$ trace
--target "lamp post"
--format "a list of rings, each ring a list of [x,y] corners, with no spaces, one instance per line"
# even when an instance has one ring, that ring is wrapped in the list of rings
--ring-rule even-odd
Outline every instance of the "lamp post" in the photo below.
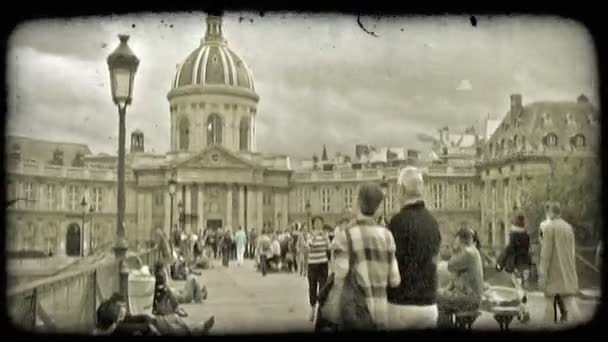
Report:
[[[134,84],[134,77],[139,64],[139,60],[134,54],[128,45],[129,35],[119,35],[120,45],[109,55],[107,59],[110,75],[111,92],[113,101],[118,106],[119,122],[117,194],[117,240],[114,248],[115,258],[120,260],[120,270],[119,291],[126,299],[128,295],[127,291],[128,283],[128,270],[125,261],[126,254],[128,247],[124,223],[125,209],[125,125],[126,107],[131,104]]]
[[[308,228],[309,230],[312,229],[311,214],[311,207],[310,200],[307,200],[305,207],[305,208],[307,215]]]
[[[386,199],[388,192],[389,185],[387,181],[386,180],[386,175],[385,177],[383,174],[382,179],[380,186],[383,193],[384,198],[383,201],[383,219],[385,222],[383,223],[386,223],[387,219],[386,218],[386,214],[387,208],[386,203]]]
[[[279,229],[280,232],[284,227],[281,227],[281,221],[282,213],[280,212],[278,212],[277,217],[277,226]]]
[[[181,243],[181,234],[183,231],[184,227],[183,222],[185,218],[184,215],[184,206],[182,202],[180,201],[177,206],[178,206],[179,220],[178,219],[179,225],[179,236],[180,238],[178,243]]]
[[[168,182],[169,191],[170,199],[170,233],[169,231],[170,236],[169,237],[171,253],[173,254],[173,221],[173,210],[174,196],[176,192],[177,185],[177,181],[175,179],[173,175],[172,176]]]
[[[90,223],[89,232],[90,230],[89,237],[89,254],[90,256],[93,252],[93,219],[92,214],[94,211],[94,209],[92,205],[90,205],[89,208],[88,212],[90,216]]]
[[[84,250],[84,246],[85,234],[84,236],[85,223],[87,208],[88,203],[87,202],[85,197],[83,196],[82,200],[80,204],[82,209],[82,225],[80,234],[81,236],[80,243],[81,241],[81,249],[80,247],[81,256],[84,257],[85,255]]]

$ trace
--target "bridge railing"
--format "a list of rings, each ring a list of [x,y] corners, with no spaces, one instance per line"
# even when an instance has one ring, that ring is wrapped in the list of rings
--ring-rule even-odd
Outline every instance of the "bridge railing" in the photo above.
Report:
[[[13,287],[7,289],[7,301],[9,317],[15,327],[29,331],[50,331],[84,333],[91,332],[95,326],[97,306],[114,292],[118,292],[119,276],[119,262],[112,257],[105,260],[89,265],[52,277]],[[159,258],[159,250],[155,248],[139,253],[134,253],[129,259],[135,256],[145,265],[153,265]]]

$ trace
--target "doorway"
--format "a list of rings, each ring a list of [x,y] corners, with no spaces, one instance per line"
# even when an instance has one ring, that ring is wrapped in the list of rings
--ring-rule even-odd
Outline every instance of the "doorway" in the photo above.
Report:
[[[209,230],[213,231],[217,231],[217,229],[222,227],[222,220],[220,219],[208,219],[206,223],[206,229]]]
[[[67,227],[66,240],[66,255],[72,257],[81,255],[81,229],[77,223],[72,223]]]

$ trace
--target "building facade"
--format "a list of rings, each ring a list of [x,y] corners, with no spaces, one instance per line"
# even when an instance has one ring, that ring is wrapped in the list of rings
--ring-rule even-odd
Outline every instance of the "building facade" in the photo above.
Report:
[[[259,96],[256,92],[252,72],[242,59],[229,48],[222,31],[221,18],[209,16],[207,20],[207,31],[199,46],[178,67],[168,95],[170,115],[170,151],[164,155],[145,152],[143,131],[133,131],[126,161],[126,232],[131,247],[153,240],[156,228],[169,234],[172,220],[177,229],[198,233],[205,229],[245,227],[249,229],[283,229],[295,222],[306,222],[310,214],[322,215],[330,225],[355,206],[358,187],[364,182],[379,182],[384,179],[389,185],[385,205],[388,215],[396,214],[400,206],[396,198],[396,179],[400,168],[406,165],[417,165],[424,171],[426,204],[438,218],[446,243],[454,231],[465,226],[478,230],[492,246],[498,239],[497,224],[506,222],[511,193],[501,189],[514,187],[523,165],[533,165],[536,159],[505,163],[501,158],[508,147],[506,130],[499,128],[488,138],[470,129],[459,135],[442,129],[429,158],[421,158],[419,151],[392,148],[372,149],[386,156],[373,156],[361,146],[357,147],[356,158],[340,156],[331,161],[324,152],[323,160],[293,161],[288,157],[258,153],[256,146],[256,121]],[[7,153],[8,179],[7,184],[8,200],[18,200],[8,208],[7,248],[11,251],[36,250],[59,256],[77,256],[112,244],[116,235],[116,156],[94,154],[84,145],[57,143],[9,136]],[[177,193],[172,197],[168,191],[169,179],[177,180]],[[587,109],[571,113],[578,122],[586,118]],[[514,120],[513,108],[502,123]],[[587,104],[576,103],[575,108],[586,108]],[[530,138],[527,144],[539,143]]]

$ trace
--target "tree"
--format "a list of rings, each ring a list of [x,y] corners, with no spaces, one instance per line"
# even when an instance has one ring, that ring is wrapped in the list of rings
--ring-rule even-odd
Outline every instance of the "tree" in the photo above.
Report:
[[[601,223],[600,195],[601,191],[601,172],[598,158],[567,158],[551,161],[551,171],[548,175],[537,176],[526,182],[524,198],[522,204],[529,222],[530,232],[534,233],[544,218],[544,206],[547,201],[558,201],[561,205],[563,218],[574,227],[578,243],[591,244],[599,238]]]

